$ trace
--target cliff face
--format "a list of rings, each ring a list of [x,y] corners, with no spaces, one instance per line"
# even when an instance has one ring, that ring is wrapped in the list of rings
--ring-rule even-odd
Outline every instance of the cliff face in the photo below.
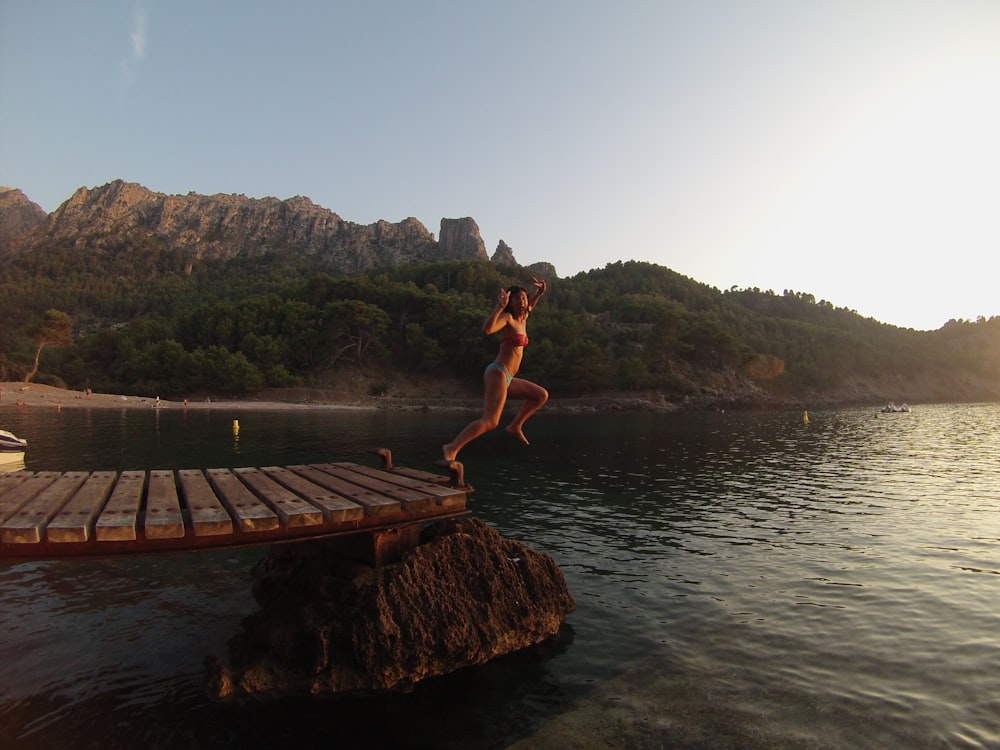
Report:
[[[510,247],[501,239],[491,259],[495,264],[507,267],[515,267],[518,265]]]
[[[440,246],[443,260],[463,260],[467,259],[484,260],[489,260],[478,227],[473,219],[467,217],[459,219],[442,219],[440,233]]]
[[[377,266],[449,260],[489,260],[477,224],[472,218],[441,219],[440,242],[414,217],[395,223],[380,221],[366,226],[350,222],[304,197],[252,199],[242,195],[167,195],[151,191],[143,186],[118,180],[97,188],[82,188],[49,216],[17,190],[0,191],[0,257],[29,252],[41,243],[68,244],[81,249],[127,246],[131,243],[151,241],[188,253],[191,259],[222,259],[257,255],[276,250],[291,251],[315,258],[322,267],[341,273],[358,273]]]
[[[44,225],[48,217],[44,210],[38,205],[27,198],[22,191],[10,188],[0,187],[0,254],[2,254],[2,248],[19,236]]]

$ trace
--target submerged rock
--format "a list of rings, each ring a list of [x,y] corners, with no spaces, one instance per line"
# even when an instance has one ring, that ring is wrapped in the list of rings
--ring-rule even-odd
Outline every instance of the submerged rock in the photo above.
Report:
[[[207,659],[208,690],[215,698],[276,696],[404,689],[425,678],[441,675],[534,645],[556,635],[565,617],[576,608],[562,573],[551,557],[500,535],[495,529],[474,518],[441,521],[423,530],[420,545],[400,563],[375,568],[346,559],[335,544],[321,541],[278,546],[254,568],[254,594],[262,608],[244,621],[244,632],[230,641],[230,667],[214,655]]]

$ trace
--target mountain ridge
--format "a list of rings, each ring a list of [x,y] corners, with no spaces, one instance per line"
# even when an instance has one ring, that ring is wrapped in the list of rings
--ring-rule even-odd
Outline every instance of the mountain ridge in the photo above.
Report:
[[[16,188],[0,188],[0,258],[12,258],[46,244],[64,244],[80,249],[108,249],[124,243],[154,242],[183,252],[191,264],[204,260],[259,256],[271,252],[292,250],[315,260],[320,268],[339,273],[362,273],[378,266],[458,260],[491,261],[474,218],[442,218],[438,238],[412,216],[395,223],[382,220],[366,225],[351,222],[304,196],[251,198],[241,194],[170,195],[150,190],[144,186],[118,179],[96,188],[82,187],[49,215]],[[517,264],[510,247],[501,239],[491,260],[504,265]],[[548,264],[536,264],[553,275],[555,270]]]
[[[491,340],[476,335],[499,287],[541,276],[556,281],[533,320],[528,374],[561,396],[650,392],[666,403],[713,405],[854,402],[887,399],[917,401],[1000,399],[1000,318],[950,322],[934,333],[895,328],[801,292],[730,288],[724,292],[655,264],[623,261],[560,280],[552,267],[520,266],[503,240],[489,259],[474,219],[442,219],[439,239],[414,219],[359,226],[302,197],[251,199],[241,195],[167,196],[121,180],[94,189],[82,188],[50,215],[16,189],[0,190],[0,371],[21,378],[37,355],[35,331],[50,310],[70,316],[77,336],[73,348],[46,347],[42,355],[44,377],[119,393],[243,393],[265,388],[328,388],[348,377],[353,392],[407,395],[428,379],[442,396],[477,385],[480,365],[493,356]]]

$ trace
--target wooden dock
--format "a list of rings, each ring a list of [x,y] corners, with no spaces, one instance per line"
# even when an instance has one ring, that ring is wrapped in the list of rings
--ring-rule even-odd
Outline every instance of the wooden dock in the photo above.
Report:
[[[466,499],[471,490],[454,470],[450,477],[392,465],[391,455],[383,448],[381,469],[345,462],[280,467],[123,471],[16,472],[0,476],[0,559],[35,560],[118,556],[240,547],[339,537],[356,553],[376,565],[394,561],[417,543],[422,523],[466,514]]]

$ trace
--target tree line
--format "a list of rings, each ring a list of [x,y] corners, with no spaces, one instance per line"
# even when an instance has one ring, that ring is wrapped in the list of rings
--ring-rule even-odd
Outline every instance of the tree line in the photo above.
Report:
[[[496,344],[479,330],[502,285],[530,286],[531,271],[475,261],[404,265],[351,276],[325,273],[294,252],[273,252],[261,257],[199,263],[148,240],[142,246],[115,245],[82,255],[72,247],[52,247],[0,265],[0,377],[17,380],[29,373],[38,380],[71,388],[130,394],[239,396],[267,387],[317,386],[332,372],[348,369],[416,373],[477,381],[496,351]],[[936,332],[917,332],[883,324],[804,293],[734,288],[724,292],[652,263],[619,262],[569,278],[550,280],[550,291],[532,315],[524,374],[559,395],[580,396],[607,392],[654,391],[676,401],[723,377],[747,378],[777,396],[822,391],[857,376],[888,379],[914,373],[941,378],[1000,376],[1000,318],[950,322]],[[73,327],[71,347],[67,335],[43,347],[37,335],[52,312],[64,315]]]

